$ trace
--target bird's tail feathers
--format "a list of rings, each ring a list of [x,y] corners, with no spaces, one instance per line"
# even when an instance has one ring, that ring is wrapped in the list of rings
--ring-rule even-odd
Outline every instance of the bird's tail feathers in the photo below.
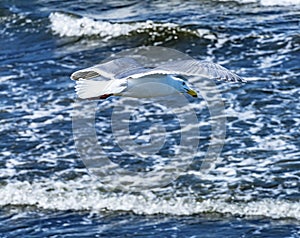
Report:
[[[105,94],[105,90],[107,87],[107,81],[88,80],[82,79],[80,79],[76,81],[76,83],[75,90],[79,98],[83,99],[94,98],[102,95]]]

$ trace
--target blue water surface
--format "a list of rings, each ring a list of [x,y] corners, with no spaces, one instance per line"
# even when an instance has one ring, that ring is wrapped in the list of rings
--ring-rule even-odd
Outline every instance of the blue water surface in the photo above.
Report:
[[[190,237],[300,237],[300,100],[300,63],[300,1],[237,0],[233,1],[83,1],[5,1],[0,2],[0,179],[0,237]],[[232,84],[225,82],[216,82],[224,103],[226,115],[226,141],[215,169],[204,176],[198,169],[197,160],[190,171],[176,179],[173,183],[139,191],[109,186],[98,178],[89,173],[76,150],[72,129],[72,112],[77,99],[74,90],[75,83],[68,78],[74,71],[91,66],[126,49],[144,46],[160,46],[178,50],[199,60],[207,60],[220,64],[248,80],[248,84]],[[168,132],[179,126],[177,119],[166,111],[146,100],[141,102],[138,114],[133,114],[131,128],[139,143],[146,128],[154,122],[166,123]],[[99,143],[105,143],[112,160],[123,159],[121,151],[111,147],[109,141],[113,139],[110,126],[111,106],[118,102],[119,98],[112,98],[98,104],[96,127]],[[210,139],[209,113],[201,99],[190,103],[199,103],[198,116],[202,122],[199,151],[206,151]],[[174,158],[175,151],[164,148],[154,158]],[[168,146],[176,144],[179,139],[177,133]],[[129,155],[126,159],[136,159]]]

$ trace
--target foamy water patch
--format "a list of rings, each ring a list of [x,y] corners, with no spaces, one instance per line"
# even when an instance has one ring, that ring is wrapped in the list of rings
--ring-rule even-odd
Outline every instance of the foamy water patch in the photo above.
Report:
[[[139,194],[103,192],[94,181],[90,180],[87,175],[80,181],[70,181],[66,182],[46,180],[31,183],[18,181],[13,182],[1,187],[0,194],[1,198],[0,202],[0,206],[14,205],[21,206],[35,206],[42,209],[65,210],[86,210],[94,212],[109,211],[126,211],[146,215],[160,214],[171,215],[189,215],[205,213],[218,213],[226,215],[241,216],[261,216],[279,219],[290,218],[300,220],[300,201],[294,201],[267,199],[262,199],[257,201],[241,202],[229,202],[219,199],[214,199],[198,200],[195,195],[175,196],[171,197],[167,196],[158,196],[152,192],[147,192]]]
[[[8,75],[6,76],[1,76],[0,79],[0,83],[3,82],[14,79],[18,78],[18,76],[16,75]]]
[[[97,21],[93,19],[86,17],[81,18],[65,14],[63,13],[55,12],[50,14],[49,18],[51,23],[51,27],[52,31],[62,37],[66,36],[68,37],[77,36],[81,36],[88,35],[86,36],[98,35],[101,37],[115,37],[123,35],[127,35],[130,32],[140,27],[139,24],[131,25],[129,24],[113,23],[101,21]]]
[[[261,0],[260,3],[261,5],[266,6],[287,6],[296,5],[300,5],[300,0]]]
[[[258,3],[263,6],[287,6],[296,5],[300,5],[300,0],[238,0],[234,1],[237,2],[241,4],[245,4]],[[231,2],[231,0],[218,0],[221,2]]]
[[[113,23],[106,21],[98,20],[88,17],[81,17],[73,15],[63,13],[59,12],[52,12],[49,17],[51,24],[51,29],[53,32],[61,37],[69,37],[92,36],[98,36],[106,40],[117,37],[122,36],[127,36],[133,33],[143,33],[145,32],[149,34],[152,39],[158,36],[163,35],[165,31],[173,35],[176,40],[177,34],[181,32],[193,35],[197,37],[202,37],[210,39],[211,35],[209,30],[203,29],[192,30],[187,28],[181,27],[177,24],[173,23],[157,23],[149,20],[142,22],[123,22],[121,23],[117,22]]]

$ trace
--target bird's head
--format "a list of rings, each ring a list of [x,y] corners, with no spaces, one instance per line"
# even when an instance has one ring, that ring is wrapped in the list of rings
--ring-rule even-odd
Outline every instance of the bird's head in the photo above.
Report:
[[[198,97],[196,91],[195,91],[192,89],[191,88],[187,81],[186,81],[182,79],[177,77],[173,77],[174,81],[174,87],[181,93],[186,93],[192,96],[193,97]]]

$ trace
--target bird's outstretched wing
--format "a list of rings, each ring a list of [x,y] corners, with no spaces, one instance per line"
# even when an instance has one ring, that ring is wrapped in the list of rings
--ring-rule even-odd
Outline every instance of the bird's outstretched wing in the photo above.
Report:
[[[182,60],[176,61],[166,63],[153,69],[148,70],[140,73],[138,72],[130,76],[132,78],[137,78],[148,75],[157,74],[168,74],[188,76],[199,76],[211,79],[222,80],[226,81],[239,82],[246,82],[246,80],[235,74],[231,72],[225,68],[217,64],[209,62],[204,61],[192,60]]]
[[[77,71],[72,74],[71,77],[72,80],[86,79],[90,79],[98,77],[101,77],[100,80],[108,80],[120,78],[122,78],[117,76],[120,75],[126,75],[126,72],[128,72],[127,74],[131,71],[139,71],[145,68],[138,63],[134,59],[127,57],[123,57],[125,58],[119,58],[102,64],[98,64],[94,66],[80,70]]]

